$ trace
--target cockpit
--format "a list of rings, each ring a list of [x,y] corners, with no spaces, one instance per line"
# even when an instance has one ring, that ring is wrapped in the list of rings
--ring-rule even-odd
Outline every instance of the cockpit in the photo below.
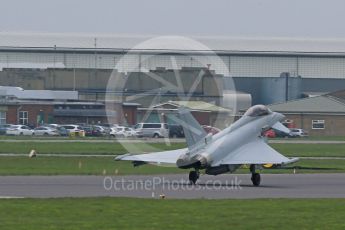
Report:
[[[272,113],[272,111],[270,109],[263,105],[255,105],[248,109],[244,115],[245,116],[255,117],[268,115]]]

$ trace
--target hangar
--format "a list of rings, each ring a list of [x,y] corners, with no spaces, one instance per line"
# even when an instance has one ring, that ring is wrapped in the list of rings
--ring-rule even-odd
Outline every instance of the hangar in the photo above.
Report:
[[[227,90],[238,90],[252,95],[253,104],[259,103],[270,104],[300,98],[304,92],[312,93],[329,92],[343,89],[345,84],[345,41],[334,39],[280,38],[235,38],[213,37],[193,37],[211,50],[191,50],[180,44],[176,45],[177,37],[169,37],[170,43],[157,45],[153,48],[143,42],[153,38],[152,36],[99,35],[53,34],[13,33],[0,32],[0,80],[2,85],[20,86],[25,89],[77,90],[84,99],[102,100],[109,77],[116,66],[116,72],[127,73],[134,70],[142,75],[151,71],[190,68],[208,69],[223,78],[223,88]],[[122,60],[123,54],[127,54],[126,58]],[[175,63],[171,62],[171,58],[175,59]],[[175,99],[170,97],[166,101]],[[145,45],[136,46],[141,43]]]

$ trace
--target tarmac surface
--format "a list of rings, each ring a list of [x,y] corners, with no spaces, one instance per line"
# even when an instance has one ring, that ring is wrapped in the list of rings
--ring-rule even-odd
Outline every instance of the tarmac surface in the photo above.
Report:
[[[250,178],[250,174],[229,174],[214,176],[202,175],[195,187],[189,184],[187,175],[180,174],[176,175],[125,176],[0,176],[0,198],[47,198],[70,197],[104,197],[102,196],[123,197],[158,198],[163,195],[167,198],[195,199],[196,198],[216,199],[225,198],[243,199],[262,198],[345,198],[345,174],[261,174],[262,179],[260,187],[253,187]]]

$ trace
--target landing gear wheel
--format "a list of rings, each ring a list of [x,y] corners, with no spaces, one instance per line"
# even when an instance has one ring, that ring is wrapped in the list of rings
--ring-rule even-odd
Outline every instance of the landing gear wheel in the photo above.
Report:
[[[254,186],[259,186],[261,181],[261,177],[259,173],[253,173],[251,179],[252,182]]]
[[[190,171],[189,176],[189,180],[191,183],[191,184],[195,185],[197,180],[199,179],[199,173],[196,171]]]

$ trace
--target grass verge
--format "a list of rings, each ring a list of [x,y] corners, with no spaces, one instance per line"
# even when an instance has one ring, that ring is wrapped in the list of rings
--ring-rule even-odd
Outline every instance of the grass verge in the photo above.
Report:
[[[103,154],[114,155],[127,153],[129,151],[120,143],[115,142],[113,143],[73,142],[64,142],[60,143],[48,142],[22,142],[18,143],[12,142],[0,142],[0,153],[13,153],[28,154],[31,149],[34,149],[41,154]],[[279,152],[287,156],[324,157],[345,157],[345,144],[297,144],[289,143],[279,144],[275,143],[270,145]],[[133,148],[141,152],[150,152],[177,149],[186,147],[186,143],[173,143],[169,146],[164,143],[127,143],[127,148]]]
[[[315,157],[345,157],[345,144],[299,144],[289,143],[286,143],[282,144],[270,144],[271,148],[272,147],[279,152],[286,156],[294,156]]]
[[[43,154],[94,154],[105,155],[124,154],[128,152],[126,148],[121,144],[116,142],[112,143],[105,143],[83,142],[70,142],[69,141],[56,143],[57,142],[22,142],[18,143],[12,142],[0,142],[0,153],[13,153],[28,154],[30,150],[35,149],[38,153]],[[128,145],[134,146],[139,149],[143,152],[148,152],[160,150],[162,151],[167,150],[176,149],[185,147],[185,143],[173,143],[169,146],[164,143],[133,143]]]
[[[0,210],[1,214],[0,229],[5,230],[14,229],[18,230],[61,229],[95,229],[99,230],[108,229],[195,229],[199,230],[206,229],[227,229],[231,228],[238,229],[260,228],[265,229],[275,229],[279,228],[290,229],[345,229],[343,215],[345,211],[345,199],[268,199],[246,200],[160,200],[121,198],[83,198],[71,199],[66,198],[62,199],[30,199],[0,200]]]
[[[120,161],[114,161],[112,157],[43,157],[32,158],[17,156],[19,157],[0,157],[0,175],[104,175],[142,175],[159,174],[182,173],[187,175],[190,170],[184,170],[173,167],[160,167],[152,165],[145,165],[138,167],[133,167],[130,162]],[[296,173],[345,173],[345,160],[318,160],[304,159],[290,166],[298,166],[302,169],[297,169]],[[264,173],[293,173],[294,169],[266,169],[261,171]],[[237,173],[249,173],[249,169],[244,167],[235,172]]]

